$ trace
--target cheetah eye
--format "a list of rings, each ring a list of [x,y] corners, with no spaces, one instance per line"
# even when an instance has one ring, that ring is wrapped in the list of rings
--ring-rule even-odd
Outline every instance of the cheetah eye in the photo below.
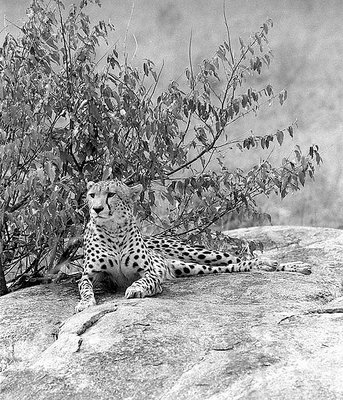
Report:
[[[95,193],[89,193],[89,195],[92,199],[93,198],[95,197]]]
[[[110,198],[113,197],[115,193],[111,192],[110,191],[107,195],[109,199]]]

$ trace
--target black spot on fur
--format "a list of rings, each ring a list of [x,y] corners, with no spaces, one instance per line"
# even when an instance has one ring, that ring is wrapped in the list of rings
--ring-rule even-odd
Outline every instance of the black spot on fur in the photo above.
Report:
[[[107,266],[105,265],[101,265],[101,269],[104,270],[108,269],[107,268]]]
[[[219,254],[217,254],[216,257],[217,260],[221,260],[222,258],[223,257]]]
[[[139,255],[136,254],[134,257],[135,260],[139,259]]]
[[[184,267],[183,270],[185,274],[189,274],[190,273],[190,269],[188,267]]]
[[[198,275],[204,274],[204,272],[200,270],[198,273]]]
[[[113,259],[110,259],[108,260],[111,267],[113,268],[114,264],[112,260]]]
[[[203,254],[199,254],[198,257],[198,259],[204,259],[207,257]]]
[[[136,262],[135,262],[132,264],[133,268],[136,268],[140,265]]]
[[[178,269],[177,270],[176,268],[175,273],[176,276],[180,276],[182,273],[182,271]]]

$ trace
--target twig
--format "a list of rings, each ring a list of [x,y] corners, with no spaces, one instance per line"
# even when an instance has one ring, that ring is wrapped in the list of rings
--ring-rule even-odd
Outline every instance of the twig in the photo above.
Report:
[[[189,45],[188,49],[188,53],[190,68],[190,72],[191,74],[190,79],[191,89],[194,90],[195,86],[195,82],[193,70],[192,59],[192,29],[191,31]]]
[[[132,3],[131,10],[129,18],[126,29],[125,33],[124,42],[124,49],[125,61],[125,65],[127,62],[127,39],[128,33],[132,18],[134,9],[134,0]]]
[[[230,31],[226,15],[226,2],[227,1],[223,0],[223,12],[224,20],[227,32],[228,39],[228,43],[231,57],[232,64],[234,65],[234,56],[232,51],[231,42]]]

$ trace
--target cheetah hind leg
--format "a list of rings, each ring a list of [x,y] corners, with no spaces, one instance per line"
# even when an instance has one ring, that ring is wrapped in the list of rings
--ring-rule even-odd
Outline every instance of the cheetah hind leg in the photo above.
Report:
[[[311,267],[309,264],[298,261],[294,262],[282,263],[278,263],[277,261],[262,257],[256,260],[257,264],[254,269],[262,270],[267,271],[280,271],[296,273],[307,275],[311,274]]]
[[[278,271],[282,271],[300,273],[306,275],[312,274],[311,273],[311,265],[299,261],[295,261],[295,262],[282,263],[278,265],[277,270]]]
[[[296,261],[285,263],[281,263],[281,264],[276,261],[265,258],[258,258],[258,264],[256,268],[261,270],[268,271],[277,271],[292,272],[305,275],[311,275],[311,266],[301,261]]]

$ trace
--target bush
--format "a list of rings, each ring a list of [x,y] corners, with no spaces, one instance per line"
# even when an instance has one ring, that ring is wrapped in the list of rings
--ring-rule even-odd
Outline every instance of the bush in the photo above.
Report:
[[[33,0],[27,14],[27,21],[21,29],[20,38],[7,35],[2,47],[0,65],[2,78],[0,124],[0,293],[6,293],[5,273],[9,283],[25,274],[36,275],[52,267],[66,237],[81,233],[87,219],[84,199],[85,183],[89,180],[119,178],[128,183],[141,182],[145,188],[136,210],[141,218],[153,225],[153,232],[173,233],[199,239],[201,234],[211,237],[211,225],[234,212],[257,214],[255,196],[277,192],[283,197],[304,185],[307,176],[313,178],[314,164],[322,162],[315,144],[305,156],[297,146],[293,159],[283,159],[281,167],[264,160],[249,170],[227,170],[221,152],[236,146],[243,152],[242,157],[258,147],[268,148],[271,142],[282,144],[287,135],[293,137],[295,126],[291,125],[264,136],[254,136],[238,139],[232,136],[230,129],[233,124],[248,113],[258,113],[260,108],[276,100],[283,104],[287,97],[287,92],[274,93],[272,85],[256,89],[248,84],[252,76],[261,74],[272,60],[266,36],[273,23],[268,21],[246,41],[239,39],[238,50],[232,44],[227,22],[227,37],[212,56],[195,69],[191,59],[191,41],[189,47],[190,58],[183,85],[173,82],[160,94],[156,93],[160,74],[151,60],[144,60],[141,68],[129,65],[127,54],[119,54],[114,46],[109,46],[105,56],[97,60],[97,50],[101,40],[107,43],[114,30],[114,26],[101,21],[93,26],[85,11],[89,2],[100,4],[98,0],[91,1],[83,0],[66,11],[61,0],[54,0],[49,6],[42,0]]]

